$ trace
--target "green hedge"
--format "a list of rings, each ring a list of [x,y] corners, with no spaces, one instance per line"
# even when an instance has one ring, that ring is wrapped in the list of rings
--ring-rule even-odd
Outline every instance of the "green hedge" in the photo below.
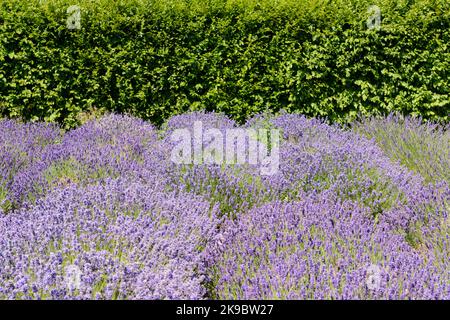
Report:
[[[0,116],[19,117],[28,120],[58,121],[69,127],[76,125],[84,112],[127,112],[159,124],[172,114],[201,109],[222,111],[241,122],[256,112],[285,110],[315,116],[326,116],[333,121],[349,121],[359,114],[383,114],[395,111],[448,121],[450,106],[450,5],[447,0],[407,1],[392,0],[386,1],[343,0],[339,1],[295,0],[228,1],[224,0],[125,0],[119,1],[95,0],[0,0]],[[81,30],[68,30],[66,26],[67,8],[73,4],[81,6]],[[367,9],[372,3],[381,7],[382,19],[381,29],[368,30],[366,23],[368,15]]]

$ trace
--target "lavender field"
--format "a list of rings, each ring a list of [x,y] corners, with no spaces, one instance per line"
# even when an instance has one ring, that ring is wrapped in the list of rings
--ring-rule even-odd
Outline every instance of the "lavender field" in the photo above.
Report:
[[[450,127],[394,115],[384,118],[364,119],[345,128],[316,119],[290,114],[256,116],[241,126],[220,113],[190,113],[172,117],[160,129],[142,120],[123,115],[107,115],[66,132],[52,123],[22,123],[12,120],[0,120],[0,299],[450,299]],[[232,129],[272,129],[281,132],[279,144],[267,144],[268,149],[279,151],[277,171],[265,176],[257,164],[173,163],[172,154],[175,144],[171,134],[179,129],[192,130],[194,122],[201,122],[205,128],[215,128],[222,132]]]

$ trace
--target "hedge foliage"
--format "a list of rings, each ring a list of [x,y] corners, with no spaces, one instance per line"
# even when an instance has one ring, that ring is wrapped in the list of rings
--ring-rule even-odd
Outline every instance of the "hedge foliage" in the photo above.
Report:
[[[221,111],[241,122],[257,112],[285,110],[313,116],[326,116],[333,121],[347,122],[357,115],[382,114],[397,111],[407,114],[419,114],[428,119],[449,121],[450,104],[450,3],[446,0],[343,0],[337,1],[315,0],[250,0],[244,1],[204,0],[0,0],[0,116],[19,117],[28,120],[58,121],[68,127],[78,124],[81,114],[88,112],[123,112],[161,123],[172,114],[201,109]],[[69,5],[78,5],[81,9],[81,30],[69,30],[66,25]],[[366,9],[373,4],[379,6],[382,14],[381,29],[367,29],[366,22],[370,14]]]

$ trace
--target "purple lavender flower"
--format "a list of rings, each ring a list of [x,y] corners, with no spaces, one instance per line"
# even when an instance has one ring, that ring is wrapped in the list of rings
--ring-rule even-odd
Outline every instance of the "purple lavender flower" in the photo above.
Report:
[[[423,252],[413,249],[401,234],[396,233],[384,222],[376,223],[370,215],[370,211],[351,201],[342,202],[331,191],[319,196],[315,195],[306,196],[301,202],[287,203],[276,201],[254,209],[242,215],[237,221],[228,223],[226,230],[227,238],[222,255],[212,267],[218,279],[216,295],[222,299],[418,299],[449,299],[450,293],[448,259],[440,269],[441,259],[448,256],[434,256],[428,252]],[[372,265],[379,273],[374,275],[369,274]],[[372,276],[378,277],[374,283],[368,282]]]
[[[169,135],[177,129],[192,129],[195,122],[201,121],[204,128],[215,128],[222,132],[240,127],[224,115],[195,112],[171,118],[161,130],[139,119],[120,115],[109,115],[64,133],[54,124],[24,124],[8,120],[0,120],[0,299],[201,299],[205,298],[262,299],[450,299],[450,190],[446,174],[448,129],[410,120],[400,121],[393,116],[376,123],[363,124],[350,130],[299,115],[282,114],[278,116],[258,115],[240,128],[273,128],[282,130],[279,171],[273,176],[262,176],[254,164],[224,164],[198,163],[177,165],[170,160],[174,144]],[[385,131],[393,142],[401,136],[399,144],[381,139]],[[423,157],[418,157],[410,150],[421,150]],[[426,143],[416,138],[424,134]]]
[[[206,293],[203,285],[206,257],[203,253],[215,236],[217,230],[216,209],[200,198],[189,195],[176,195],[164,192],[157,180],[148,185],[119,180],[109,180],[104,183],[82,188],[74,185],[52,191],[47,197],[39,200],[33,208],[14,212],[0,218],[0,289],[0,298],[7,299],[196,299],[202,299]],[[65,271],[68,265],[77,266],[81,272],[80,286],[74,290],[67,282]]]

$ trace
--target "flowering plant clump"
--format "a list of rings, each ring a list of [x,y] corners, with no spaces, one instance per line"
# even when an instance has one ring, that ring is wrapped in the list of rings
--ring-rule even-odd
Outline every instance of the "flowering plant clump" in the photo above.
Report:
[[[89,121],[78,128],[64,132],[56,125],[40,123],[21,123],[10,120],[0,120],[0,299],[394,299],[450,299],[450,192],[446,153],[450,148],[448,127],[423,122],[419,119],[390,116],[384,119],[367,119],[345,128],[324,121],[286,113],[277,116],[261,114],[240,125],[219,113],[193,112],[173,117],[160,128],[137,118],[113,114]],[[207,162],[202,152],[182,163],[173,161],[173,150],[178,146],[173,134],[182,132],[189,136],[187,149],[200,151],[218,142],[207,137],[210,128],[225,142],[229,130],[241,129],[249,135],[231,143],[231,149],[242,147],[244,163]],[[250,162],[251,145],[274,155],[280,161],[271,175],[262,174],[258,163]],[[265,139],[252,133],[262,129],[280,134],[281,140]],[[203,130],[198,141],[195,131],[198,122]]]
[[[44,124],[28,124],[22,125],[9,121],[1,122],[2,129],[5,133],[0,141],[2,164],[0,168],[0,186],[3,186],[6,200],[17,207],[27,203],[31,203],[54,187],[59,187],[72,183],[85,185],[91,183],[95,183],[102,179],[144,174],[141,169],[144,164],[147,168],[146,175],[161,175],[159,171],[164,169],[167,161],[161,161],[161,147],[156,145],[157,133],[153,126],[141,120],[118,115],[109,115],[97,121],[90,121],[80,128],[67,132],[63,137],[57,127]]]
[[[15,208],[19,207],[26,193],[26,186],[34,180],[35,174],[41,172],[45,166],[43,160],[46,151],[49,146],[60,142],[62,138],[62,134],[57,125],[29,123],[24,124],[9,120],[0,120],[0,213]]]
[[[389,224],[384,221],[376,223],[371,217],[368,210],[351,201],[339,202],[336,195],[329,193],[319,196],[306,196],[302,201],[290,203],[276,201],[252,210],[241,216],[240,221],[229,223],[223,256],[215,267],[220,277],[217,287],[217,296],[222,299],[421,299],[450,299],[450,278],[448,266],[448,248],[445,254],[434,255],[428,251],[417,250],[410,246],[402,234],[394,232]],[[376,268],[375,283],[370,282],[370,268]],[[444,245],[449,245],[448,235]]]
[[[398,160],[402,164],[409,168],[418,172],[428,181],[438,181],[444,179],[450,183],[450,155],[450,124],[443,126],[437,123],[429,122],[424,123],[420,118],[403,117],[397,114],[392,114],[385,118],[369,118],[353,124],[354,131],[361,133],[369,138],[374,138],[386,154],[394,160]]]
[[[205,278],[205,257],[202,253],[214,238],[217,229],[216,212],[204,200],[188,195],[176,195],[162,192],[157,180],[148,185],[112,179],[104,184],[80,188],[74,185],[53,191],[46,197],[38,201],[32,209],[10,213],[0,219],[0,267],[0,298],[7,299],[200,299],[206,295],[203,285]],[[67,266],[76,266],[80,271],[79,285],[71,288],[67,281]]]

